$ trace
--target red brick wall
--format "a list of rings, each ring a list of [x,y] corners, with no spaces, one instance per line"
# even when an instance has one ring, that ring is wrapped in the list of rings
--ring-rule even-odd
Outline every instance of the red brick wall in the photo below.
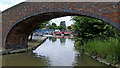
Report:
[[[49,3],[33,2],[35,3],[29,2],[24,2],[26,3],[21,3],[13,7],[2,12],[3,15],[2,16],[3,20],[2,25],[3,25],[2,30],[2,37],[3,47],[11,48],[15,48],[16,50],[17,46],[16,45],[21,48],[27,47],[26,41],[27,43],[27,38],[32,30],[36,27],[33,27],[43,22],[54,18],[70,15],[83,15],[95,18],[100,19],[110,24],[118,29],[120,29],[120,14],[119,7],[120,9],[119,3],[115,2],[109,2],[111,3],[103,2],[105,3],[99,2],[100,3],[86,2],[64,2],[66,3],[62,2],[52,3],[51,2]],[[7,39],[7,44],[6,42]]]

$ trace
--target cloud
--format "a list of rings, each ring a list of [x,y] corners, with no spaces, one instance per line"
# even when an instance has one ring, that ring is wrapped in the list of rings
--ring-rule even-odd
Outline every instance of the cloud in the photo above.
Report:
[[[71,26],[69,25],[73,24],[73,21],[69,21],[71,20],[71,16],[66,16],[64,17],[56,18],[51,20],[51,24],[53,22],[57,24],[57,25],[61,25],[60,24],[61,21],[65,21],[67,26]]]
[[[0,11],[3,11],[19,3],[24,1],[26,0],[0,0]]]
[[[13,5],[7,4],[1,4],[0,2],[0,10],[2,11],[12,6]]]

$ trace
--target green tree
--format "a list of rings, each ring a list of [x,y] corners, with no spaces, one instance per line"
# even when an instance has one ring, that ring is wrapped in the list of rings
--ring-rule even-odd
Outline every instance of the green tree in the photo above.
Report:
[[[105,59],[112,64],[116,64],[120,59],[120,49],[117,48],[120,48],[120,43],[119,45],[120,39],[120,31],[103,21],[92,18],[81,16],[74,16],[72,20],[74,20],[73,31],[75,34],[76,32],[75,41],[75,45],[84,45],[79,47],[86,49],[84,50],[89,53],[90,56],[97,56],[97,57]]]
[[[55,29],[60,29],[60,26],[56,26]]]
[[[62,25],[60,25],[59,28],[59,30],[64,31],[66,30],[66,27]]]
[[[57,25],[54,23],[51,24],[56,27]]]
[[[47,27],[50,29],[54,29],[55,30],[57,26],[55,23],[52,23],[52,25],[49,24]]]
[[[44,22],[39,25],[37,25],[33,31],[32,33],[31,31],[30,38],[30,42],[32,40],[33,32],[37,29],[41,29],[47,27],[47,26],[49,23],[49,21],[45,21],[47,22]]]
[[[58,26],[54,23],[52,23],[52,26],[55,31],[55,27]]]
[[[71,30],[72,29],[71,26],[66,27]]]
[[[108,37],[115,37],[119,38],[118,35],[119,31],[114,28],[111,26],[107,24],[107,23],[97,19],[87,17],[81,16],[75,16],[71,19],[75,21],[73,27],[73,32],[76,33],[76,37],[80,40],[87,40],[95,38],[99,38],[97,37],[102,38],[106,39]]]
[[[66,30],[66,25],[65,21],[61,21],[60,24],[60,30],[62,31]]]
[[[51,25],[46,26],[49,28],[47,29],[53,29],[53,26]]]
[[[47,26],[49,23],[49,21],[47,21],[40,24],[41,25],[36,26],[35,31],[37,29],[41,29],[47,27]]]

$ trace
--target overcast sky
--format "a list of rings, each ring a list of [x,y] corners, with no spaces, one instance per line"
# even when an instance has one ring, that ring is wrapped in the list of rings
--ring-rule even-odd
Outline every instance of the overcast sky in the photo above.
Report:
[[[2,11],[6,9],[15,5],[21,2],[26,1],[24,0],[0,0],[0,10]]]
[[[26,1],[24,0],[0,0],[0,11],[3,11],[21,2]],[[70,22],[71,16],[65,16],[67,17],[63,17],[50,20],[58,25],[60,24],[60,21],[66,21],[66,25],[69,26],[74,23],[71,21]]]
[[[63,17],[50,20],[58,25],[60,25],[61,20],[62,21],[65,21],[67,26],[71,26],[69,25],[73,24],[73,21],[69,21],[71,20],[71,16],[67,16]]]

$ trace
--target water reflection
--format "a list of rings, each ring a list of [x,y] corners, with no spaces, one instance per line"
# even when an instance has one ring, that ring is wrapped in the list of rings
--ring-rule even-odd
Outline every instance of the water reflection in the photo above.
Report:
[[[72,50],[74,50],[74,46],[72,45],[74,45],[74,41],[73,41],[69,39],[61,38],[57,38],[56,42],[52,43],[54,42],[48,42],[51,40],[47,39],[45,43],[44,43],[35,50],[32,52],[36,53],[36,55],[44,56],[49,58],[52,66],[72,66],[73,63],[75,59],[75,56],[79,53],[75,51]],[[60,43],[64,43],[64,47],[63,44]]]
[[[60,38],[60,42],[62,43],[65,43],[66,41],[66,39],[64,38]]]
[[[70,40],[74,41],[72,37],[71,39],[70,36],[62,36],[64,37],[58,36],[54,36],[56,37],[49,37],[49,40],[53,42],[56,42],[58,38],[59,40],[60,38],[60,43],[65,43],[66,42],[66,38],[70,39]]]
[[[83,53],[81,53],[83,52],[79,53],[79,50],[76,49],[76,51],[74,45],[74,40],[68,37],[61,37],[63,38],[59,37],[54,37],[56,38],[52,37],[49,37],[49,39],[47,39],[45,43],[44,43],[35,50],[32,52],[37,54],[35,55],[37,56],[41,56],[48,57],[50,62],[51,66],[104,66],[104,65],[97,62],[88,57]],[[56,41],[51,41],[52,39],[56,39]]]
[[[106,66],[93,60],[87,56],[82,52],[78,51],[81,50],[74,47],[74,39],[73,39],[69,37],[49,37],[46,41],[35,50],[32,51],[34,52],[20,53],[16,54],[4,55],[2,59],[3,59],[3,66]]]
[[[48,58],[44,57],[40,57],[38,58],[34,55],[36,54],[29,54],[32,52],[28,53],[20,53],[16,54],[4,55],[2,57],[2,66],[50,66],[50,63],[48,62],[50,62]]]
[[[53,42],[56,42],[57,39],[53,37],[49,37],[49,40]]]

